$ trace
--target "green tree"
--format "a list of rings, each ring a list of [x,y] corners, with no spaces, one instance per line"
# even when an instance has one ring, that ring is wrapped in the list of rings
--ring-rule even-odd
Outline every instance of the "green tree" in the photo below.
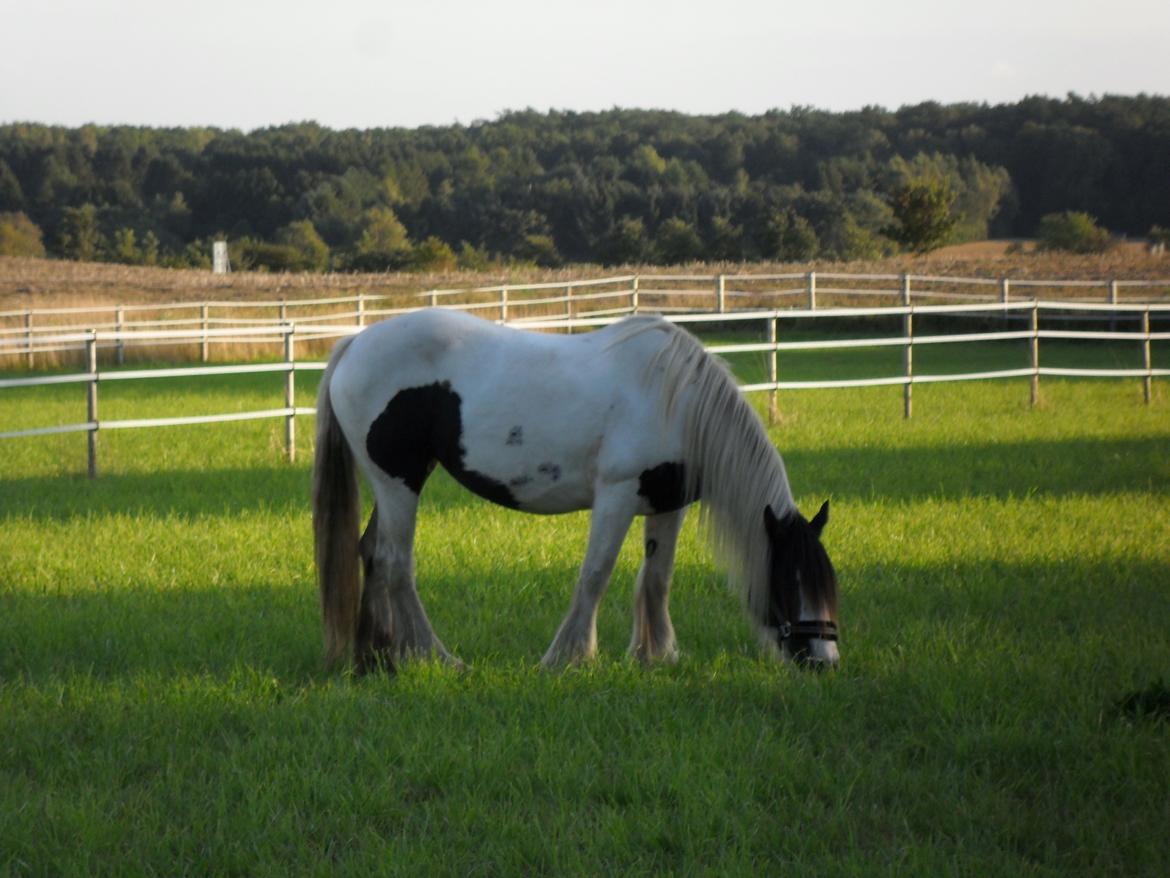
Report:
[[[1107,230],[1101,228],[1089,213],[1074,211],[1065,211],[1047,214],[1041,218],[1037,232],[1037,249],[1043,251],[1065,251],[1077,253],[1101,253],[1109,249],[1112,244],[1111,238]]]
[[[935,177],[912,179],[900,186],[891,194],[890,203],[896,224],[886,234],[906,248],[918,253],[925,253],[943,246],[951,240],[957,221],[952,209],[956,199],[955,194],[943,179]]]
[[[668,164],[651,144],[643,144],[635,149],[627,165],[629,175],[637,184],[648,185],[658,180],[666,170]]]
[[[290,223],[278,230],[275,243],[292,249],[297,255],[294,270],[311,271],[323,271],[328,267],[330,254],[329,248],[309,220],[299,220]]]
[[[4,159],[0,157],[0,211],[15,211],[24,208],[24,195],[19,180]]]
[[[362,234],[348,262],[348,267],[361,271],[381,271],[398,270],[408,265],[412,257],[412,246],[405,227],[388,206],[369,209],[365,214]]]
[[[411,262],[412,266],[415,270],[437,272],[454,270],[457,261],[455,254],[451,247],[439,238],[435,236],[430,236],[414,247]]]
[[[917,154],[910,160],[897,155],[890,160],[883,175],[885,179],[881,186],[886,191],[896,191],[908,183],[924,179],[939,179],[955,196],[950,211],[955,220],[951,242],[982,240],[988,237],[993,219],[1000,226],[1009,218],[1013,208],[1011,180],[1005,168],[986,165],[969,156],[961,158],[952,155],[935,152]]]
[[[77,207],[66,208],[63,215],[60,247],[62,254],[68,258],[81,261],[89,261],[94,260],[105,243],[99,227],[96,208],[93,204],[87,203]]]
[[[517,256],[522,260],[534,263],[541,267],[557,267],[563,263],[554,241],[550,235],[529,234],[525,236],[517,250]]]
[[[606,238],[600,257],[607,265],[634,265],[642,263],[648,258],[649,246],[644,223],[640,218],[624,217],[617,221]]]
[[[161,258],[161,264],[170,268],[186,268],[211,269],[211,244],[203,239],[196,239],[178,250],[167,253]],[[240,255],[239,248],[235,248],[231,254],[232,260],[237,260]],[[232,263],[242,269],[244,265],[237,262]]]
[[[110,261],[127,264],[138,264],[141,260],[141,253],[137,245],[135,231],[130,228],[124,227],[116,230],[113,235],[108,256]]]
[[[142,264],[150,266],[157,265],[159,261],[160,241],[153,231],[149,230],[144,235],[140,250],[140,255]]]
[[[720,261],[734,261],[742,259],[743,237],[742,229],[723,216],[717,216],[712,221],[707,248],[707,254],[708,258]]]
[[[767,258],[773,258],[785,261],[807,261],[816,257],[819,249],[819,239],[812,225],[803,217],[790,209],[774,213],[766,225],[762,241],[763,255]]]
[[[304,270],[304,257],[296,247],[286,244],[274,243],[245,237],[232,240],[229,246],[231,265],[242,270],[251,270],[281,272],[292,272]]]
[[[656,235],[654,248],[656,259],[660,264],[679,264],[696,260],[702,257],[703,249],[702,241],[693,227],[682,218],[673,217],[663,222]]]
[[[471,271],[486,271],[492,264],[492,260],[489,254],[484,250],[476,247],[466,241],[462,241],[457,254],[457,267]]]
[[[0,256],[45,257],[45,251],[40,228],[22,212],[0,213]]]

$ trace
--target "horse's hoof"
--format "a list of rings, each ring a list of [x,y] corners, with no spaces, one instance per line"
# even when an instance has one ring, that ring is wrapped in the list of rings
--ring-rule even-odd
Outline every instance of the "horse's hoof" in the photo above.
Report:
[[[383,673],[389,676],[395,676],[397,672],[397,667],[393,659],[388,652],[374,651],[368,651],[356,657],[354,665],[354,676],[363,677],[375,673]]]
[[[584,665],[591,661],[596,655],[595,651],[577,652],[569,652],[559,651],[555,652],[551,650],[541,659],[541,667],[543,671],[557,672]]]
[[[466,672],[470,669],[468,664],[459,658],[449,654],[441,657],[442,662],[453,670],[460,673]]]
[[[647,667],[659,664],[678,664],[680,653],[676,644],[672,642],[666,646],[656,649],[652,649],[641,643],[631,644],[627,655]]]

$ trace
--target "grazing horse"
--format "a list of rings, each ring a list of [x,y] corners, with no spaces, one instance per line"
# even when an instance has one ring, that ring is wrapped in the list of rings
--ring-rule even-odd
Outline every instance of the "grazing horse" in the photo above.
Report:
[[[701,499],[702,521],[762,640],[779,657],[818,668],[837,664],[837,579],[819,537],[828,519],[828,503],[810,521],[798,513],[780,456],[721,360],[709,355],[694,337],[657,316],[638,315],[594,332],[567,336],[526,332],[451,310],[423,310],[377,324],[336,344],[319,388],[313,498],[315,542],[327,651],[331,659],[354,657],[359,672],[415,655],[456,662],[435,634],[415,588],[413,546],[420,491],[437,462],[467,489],[497,504],[531,513],[550,514],[592,509],[588,545],[568,612],[542,660],[547,668],[588,660],[596,651],[596,612],[633,517],[644,516],[644,558],[637,578],[631,654],[646,662],[678,657],[667,600],[678,536],[687,505]],[[361,538],[357,469],[367,478],[376,500],[373,514]]]

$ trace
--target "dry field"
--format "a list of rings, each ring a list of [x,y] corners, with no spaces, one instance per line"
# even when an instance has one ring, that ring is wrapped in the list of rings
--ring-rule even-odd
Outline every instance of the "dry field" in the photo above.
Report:
[[[727,284],[729,308],[802,306],[804,280],[753,281],[744,276],[818,272],[817,305],[822,306],[898,304],[901,300],[897,282],[886,280],[845,280],[827,275],[900,275],[1026,280],[1098,281],[1094,287],[1013,287],[1014,295],[1052,299],[1085,298],[1106,299],[1108,280],[1167,280],[1161,287],[1122,287],[1124,301],[1170,301],[1170,259],[1148,253],[1139,244],[1123,244],[1100,256],[1037,254],[1028,242],[986,241],[944,248],[926,256],[904,256],[871,262],[753,263],[697,263],[673,267],[576,265],[553,270],[516,266],[481,272],[350,274],[278,274],[242,272],[220,277],[203,270],[180,270],[52,260],[0,257],[0,330],[11,338],[25,329],[25,310],[62,309],[68,313],[35,314],[36,329],[76,332],[86,328],[114,329],[114,306],[129,306],[122,329],[196,329],[200,319],[198,303],[213,302],[206,326],[223,329],[286,314],[275,303],[288,301],[287,320],[301,322],[330,318],[350,325],[358,319],[353,302],[291,307],[299,301],[367,296],[362,308],[372,321],[375,309],[394,309],[421,304],[424,291],[576,281],[636,274],[641,277],[642,307],[648,310],[690,309],[714,304],[704,298],[715,274],[740,275]],[[233,360],[280,355],[281,340],[219,339],[203,355],[198,340],[163,347],[156,342],[129,342],[124,353],[125,360]],[[78,343],[64,350],[38,344],[33,363],[16,347],[0,353],[0,368],[56,368],[81,357]],[[975,287],[925,280],[913,282],[915,294],[929,294],[928,302],[963,301],[973,293],[996,296],[996,286]],[[511,294],[510,318],[566,315],[564,303],[523,304],[523,300],[548,296],[544,291]],[[628,304],[629,286],[624,282],[573,294],[612,292],[618,297],[577,302],[574,314]],[[324,356],[332,341],[298,343],[298,356]],[[460,301],[497,302],[497,292],[460,297]],[[103,361],[113,356],[113,342],[104,342],[101,354]],[[693,279],[651,280],[662,275],[691,275]]]
[[[220,277],[203,270],[181,270],[8,257],[0,257],[0,310],[59,307],[103,306],[198,301],[212,298],[225,301],[271,300],[354,295],[361,293],[408,297],[418,291],[511,283],[544,282],[630,274],[758,274],[798,272],[903,273],[997,278],[1126,279],[1160,279],[1170,277],[1170,257],[1148,254],[1140,245],[1122,245],[1103,255],[1083,256],[1034,253],[1025,245],[1024,252],[1008,254],[1009,241],[987,241],[944,248],[926,256],[901,256],[872,262],[752,263],[702,263],[666,268],[659,266],[572,266],[555,270],[520,267],[482,272],[355,274],[277,274],[242,272]]]

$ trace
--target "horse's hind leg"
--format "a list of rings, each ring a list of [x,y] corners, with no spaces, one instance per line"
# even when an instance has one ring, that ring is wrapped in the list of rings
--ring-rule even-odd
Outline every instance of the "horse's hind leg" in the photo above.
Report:
[[[359,553],[362,564],[364,585],[360,606],[355,650],[356,668],[359,673],[366,673],[379,668],[392,672],[394,668],[391,645],[390,609],[385,597],[385,591],[374,584],[375,554],[377,546],[378,508],[376,504],[359,543]]]
[[[644,662],[677,660],[678,654],[674,631],[669,613],[669,593],[678,536],[685,514],[685,507],[679,510],[645,517],[644,538],[645,556],[638,575],[634,603],[634,622],[629,654]]]
[[[413,549],[418,497],[399,480],[383,480],[374,485],[377,501],[374,514],[359,545],[366,573],[359,617],[356,659],[358,671],[370,670],[379,666],[392,668],[395,662],[408,658],[434,656],[451,663],[458,663],[434,633],[416,589]]]

